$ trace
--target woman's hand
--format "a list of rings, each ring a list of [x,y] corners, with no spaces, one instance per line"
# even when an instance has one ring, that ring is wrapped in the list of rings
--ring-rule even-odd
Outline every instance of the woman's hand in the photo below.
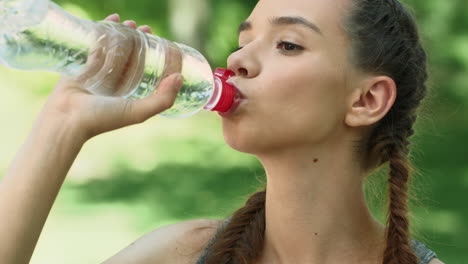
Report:
[[[145,98],[136,100],[129,100],[119,97],[115,97],[94,95],[83,87],[80,82],[64,77],[59,81],[51,95],[48,99],[42,113],[42,118],[50,118],[62,120],[64,125],[72,128],[87,140],[99,134],[134,124],[140,123],[172,106],[182,83],[182,78],[180,74],[172,74],[161,81],[156,93]],[[122,23],[129,27],[140,30],[147,33],[151,33],[151,28],[147,26],[138,27],[134,21],[128,20]],[[115,14],[107,17],[105,20],[119,22],[120,18]]]

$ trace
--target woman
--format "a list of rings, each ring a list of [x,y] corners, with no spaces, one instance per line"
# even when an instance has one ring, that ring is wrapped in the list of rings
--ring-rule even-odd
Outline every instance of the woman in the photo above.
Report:
[[[239,151],[256,155],[265,168],[267,179],[265,189],[252,195],[245,205],[225,220],[194,220],[175,224],[154,230],[104,263],[253,263],[257,264],[298,263],[335,263],[434,264],[441,263],[432,251],[419,242],[410,238],[407,203],[407,183],[410,173],[408,138],[412,135],[417,109],[426,92],[426,55],[421,45],[413,19],[397,0],[261,0],[246,21],[240,25],[239,49],[228,58],[228,68],[237,73],[232,79],[242,94],[242,101],[235,111],[222,116],[224,138],[229,146]],[[95,135],[140,122],[172,106],[180,81],[175,74],[164,80],[157,95],[133,102],[89,95],[80,85],[69,80],[61,80],[47,101],[28,139],[9,168],[0,186],[2,221],[0,228],[0,263],[28,263],[41,230],[68,170],[83,144]],[[385,226],[374,218],[367,207],[363,190],[364,177],[388,162],[390,166],[389,185],[389,216]],[[120,21],[117,15],[111,15],[107,20]],[[134,21],[125,21],[126,25],[136,28]],[[146,32],[150,32],[149,27],[139,27]]]

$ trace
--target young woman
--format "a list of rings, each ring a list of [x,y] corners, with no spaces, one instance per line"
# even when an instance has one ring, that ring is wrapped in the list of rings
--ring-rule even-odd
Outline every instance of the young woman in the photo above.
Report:
[[[105,262],[109,264],[125,263],[288,264],[333,263],[434,264],[441,263],[433,252],[410,236],[407,203],[407,183],[411,173],[408,138],[414,133],[412,128],[417,116],[416,111],[426,93],[426,54],[421,45],[414,19],[397,0],[260,0],[250,16],[240,26],[239,49],[228,58],[228,68],[237,73],[232,79],[242,95],[242,100],[236,110],[222,116],[224,138],[229,146],[239,151],[256,155],[265,168],[267,179],[265,189],[252,195],[245,206],[223,220],[192,220],[160,228],[146,235]],[[159,94],[137,101],[128,101],[91,95],[77,83],[64,79],[57,85],[41,112],[29,137],[9,168],[0,185],[0,234],[0,263],[28,263],[44,223],[70,166],[84,143],[96,135],[125,126],[141,122],[171,106],[180,84],[177,75],[164,79]],[[377,221],[370,212],[364,198],[363,181],[372,171],[388,163],[390,167],[388,219],[385,225]],[[136,28],[135,22],[126,20],[125,25]],[[117,14],[106,19],[119,21]],[[139,27],[142,31],[150,32],[149,27]]]

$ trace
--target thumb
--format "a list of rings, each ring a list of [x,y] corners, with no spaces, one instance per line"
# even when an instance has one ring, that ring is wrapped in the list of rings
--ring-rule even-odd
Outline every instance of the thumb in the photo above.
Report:
[[[168,109],[173,106],[178,93],[183,83],[183,76],[179,73],[174,73],[162,80],[157,89],[156,93],[153,94],[145,98],[138,100],[132,101],[132,112],[131,116],[135,117],[137,122],[142,122],[155,115]]]

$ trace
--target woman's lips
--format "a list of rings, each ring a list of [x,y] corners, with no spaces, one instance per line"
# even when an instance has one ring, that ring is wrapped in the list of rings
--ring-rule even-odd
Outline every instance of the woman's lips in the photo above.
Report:
[[[228,111],[224,112],[218,112],[219,115],[223,117],[227,117],[235,113],[243,99],[237,96],[236,96],[232,105]]]
[[[245,99],[246,98],[242,92],[236,84],[232,79],[229,79],[225,82],[228,83],[234,86],[236,90],[236,94],[235,97],[238,98],[236,97],[243,99]]]
[[[224,112],[218,112],[219,115],[223,117],[226,117],[231,115],[237,110],[239,105],[245,98],[245,97],[235,83],[231,80],[227,80],[227,84],[228,83],[234,86],[236,90],[236,94],[235,95],[233,104],[228,111]]]

